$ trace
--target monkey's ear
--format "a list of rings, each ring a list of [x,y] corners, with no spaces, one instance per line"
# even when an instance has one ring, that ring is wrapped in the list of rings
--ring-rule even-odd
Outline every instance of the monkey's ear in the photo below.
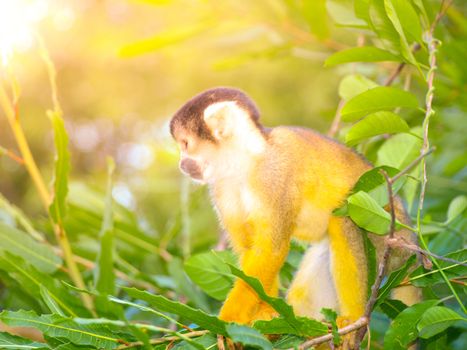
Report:
[[[204,119],[213,136],[218,140],[225,139],[231,136],[233,132],[234,124],[234,119],[235,113],[237,113],[239,109],[236,104],[232,101],[228,101],[222,102],[215,103],[207,107],[204,112]]]

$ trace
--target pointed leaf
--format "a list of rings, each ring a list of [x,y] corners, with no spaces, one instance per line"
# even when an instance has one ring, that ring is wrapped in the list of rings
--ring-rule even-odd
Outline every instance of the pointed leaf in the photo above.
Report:
[[[0,222],[0,256],[4,255],[4,252],[8,252],[16,256],[27,257],[30,264],[34,266],[41,271],[48,274],[54,273],[57,269],[61,267],[62,263],[61,259],[57,256],[49,246],[43,243],[39,243],[33,239],[27,234],[19,230]]]
[[[213,333],[226,335],[225,324],[227,324],[216,317],[208,314],[201,310],[192,308],[192,307],[170,300],[160,295],[154,295],[148,292],[139,290],[134,288],[123,288],[131,297],[145,301],[158,310],[175,314],[188,319],[199,326],[212,331]]]
[[[384,165],[393,167],[399,169],[403,169],[419,156],[421,147],[423,142],[422,140],[410,134],[399,134],[387,139],[377,152],[377,161],[376,165]]]
[[[356,62],[372,62],[389,61],[393,61],[400,62],[401,58],[387,51],[371,46],[365,47],[357,47],[344,50],[336,53],[326,59],[325,64],[327,67],[336,65],[340,64]]]
[[[434,306],[425,311],[425,312],[422,316],[417,326],[421,338],[429,338],[443,331],[450,326],[457,322],[462,320],[467,322],[467,318],[463,317],[454,311],[448,308],[440,306]]]
[[[354,145],[365,139],[382,134],[391,134],[405,132],[409,132],[410,129],[407,123],[399,116],[393,112],[385,111],[379,111],[369,115],[362,120],[353,125],[346,135],[346,143],[349,145]]]
[[[50,349],[46,344],[19,337],[6,332],[0,332],[0,348],[6,350],[27,350],[38,349],[36,350]]]
[[[231,324],[227,326],[227,331],[230,338],[235,342],[241,343],[241,344],[265,350],[273,350],[272,345],[269,340],[256,330],[250,327],[242,325],[235,324]]]
[[[11,326],[32,327],[38,329],[48,336],[65,338],[74,343],[74,344],[87,345],[101,349],[113,349],[118,345],[122,343],[122,340],[116,337],[106,326],[96,325],[79,325],[70,318],[63,317],[59,315],[41,315],[39,316],[32,311],[27,311],[21,310],[16,312],[8,311],[3,311],[0,315],[0,320]]]
[[[451,202],[448,209],[447,218],[445,224],[448,224],[464,212],[467,207],[467,196],[463,195],[458,195],[460,196],[455,197]]]
[[[406,350],[411,342],[412,342],[416,339],[418,334],[416,326],[425,311],[440,302],[436,300],[429,300],[414,305],[404,310],[394,319],[384,337],[384,350]]]
[[[365,192],[360,191],[348,197],[348,212],[353,221],[360,227],[372,233],[375,233],[380,235],[384,235],[388,233],[390,222],[390,214],[377,204],[378,203]]]
[[[230,269],[224,261],[224,259],[234,264],[235,258],[230,252],[208,252],[191,256],[185,263],[184,266],[185,270],[189,277],[209,295],[218,300],[224,300],[232,287],[234,279],[230,272]]]
[[[94,271],[95,286],[96,290],[105,295],[110,294],[114,294],[115,290],[114,256],[114,237],[112,195],[112,177],[115,166],[113,161],[110,157],[108,160],[108,171],[107,190],[105,202],[105,206],[102,226],[100,234],[100,245],[98,254],[96,267]]]
[[[418,108],[418,102],[416,97],[411,93],[397,88],[389,87],[377,87],[364,92],[354,97],[345,104],[341,111],[343,121],[353,121],[372,112],[383,110],[388,110],[399,107]]]
[[[61,223],[66,215],[67,205],[66,201],[68,192],[68,178],[70,170],[70,154],[68,150],[68,137],[63,120],[59,112],[55,112],[49,111],[48,115],[52,123],[54,131],[54,138],[56,151],[55,168],[53,184],[54,183],[53,199],[49,209],[50,215],[55,223]]]
[[[346,101],[350,99],[359,94],[374,88],[378,86],[375,82],[371,80],[360,74],[351,74],[344,77],[341,81],[339,85],[339,96]]]

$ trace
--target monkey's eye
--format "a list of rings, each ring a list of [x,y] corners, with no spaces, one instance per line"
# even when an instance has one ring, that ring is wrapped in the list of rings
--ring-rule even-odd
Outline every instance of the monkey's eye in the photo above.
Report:
[[[184,140],[181,140],[180,145],[181,143],[181,148],[184,152],[185,151],[188,149],[188,141],[186,139],[182,139]]]

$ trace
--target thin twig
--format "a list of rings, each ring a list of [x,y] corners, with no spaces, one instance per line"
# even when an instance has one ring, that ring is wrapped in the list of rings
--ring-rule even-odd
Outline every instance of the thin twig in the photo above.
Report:
[[[435,150],[435,147],[431,147],[428,151],[424,152],[423,152],[414,160],[406,167],[397,174],[390,179],[391,183],[395,183],[398,179],[404,175],[408,174],[414,167],[416,167],[421,160],[430,154]]]
[[[397,247],[403,248],[416,252],[418,252],[424,255],[433,257],[439,260],[445,261],[448,262],[467,267],[467,263],[464,263],[460,261],[439,255],[436,254],[428,251],[421,248],[417,245],[409,242],[407,241],[402,237],[398,237],[396,238],[388,239],[387,242],[390,246],[394,248]]]
[[[338,330],[338,334],[342,336],[360,329],[367,326],[370,321],[365,316],[358,319],[358,320],[351,324]],[[330,333],[323,336],[311,339],[299,345],[298,348],[300,350],[304,350],[319,344],[325,343],[333,339],[333,335],[334,334]],[[294,350],[297,348],[291,348],[287,350]]]
[[[429,58],[429,69],[427,75],[427,83],[428,87],[425,100],[425,117],[423,123],[423,144],[421,152],[422,153],[426,152],[430,147],[428,138],[430,121],[431,118],[435,113],[432,106],[434,97],[434,82],[435,72],[437,68],[437,57],[436,57],[438,41],[434,37],[434,33],[436,26],[447,11],[448,7],[452,4],[452,0],[445,1],[443,0],[440,10],[431,26],[429,31],[426,36],[426,40],[428,48]],[[417,214],[417,231],[420,244],[422,248],[429,252],[428,246],[425,241],[424,237],[421,230],[421,213],[423,208],[426,190],[428,180],[427,175],[426,160],[422,158],[422,179]],[[430,255],[431,260],[438,270],[460,306],[463,312],[467,314],[467,309],[462,302],[458,294],[450,282],[444,271],[441,270],[438,261]]]
[[[24,165],[25,162],[24,159],[17,155],[12,151],[3,147],[0,146],[0,156],[3,155],[7,156],[8,157],[14,161],[21,165]]]

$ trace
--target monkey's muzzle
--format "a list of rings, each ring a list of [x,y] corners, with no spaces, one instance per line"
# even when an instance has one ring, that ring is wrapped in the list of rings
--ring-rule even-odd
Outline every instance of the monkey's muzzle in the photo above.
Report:
[[[198,163],[194,160],[190,158],[185,158],[180,161],[180,165],[179,166],[182,172],[188,175],[192,178],[196,180],[202,180],[203,178],[203,173],[201,168]]]

